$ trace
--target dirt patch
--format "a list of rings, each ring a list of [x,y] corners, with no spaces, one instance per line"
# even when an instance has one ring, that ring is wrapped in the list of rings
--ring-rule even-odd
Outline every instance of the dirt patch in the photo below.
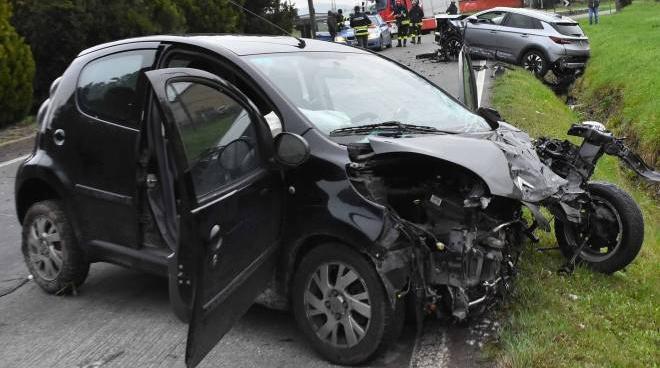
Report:
[[[25,137],[33,136],[37,132],[37,127],[34,116],[29,116],[21,122],[11,126],[4,128],[0,129],[0,146],[7,143],[15,141]]]

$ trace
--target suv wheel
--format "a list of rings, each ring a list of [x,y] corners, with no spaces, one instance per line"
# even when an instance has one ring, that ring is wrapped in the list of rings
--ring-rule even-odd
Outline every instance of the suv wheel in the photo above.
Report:
[[[59,201],[49,200],[34,204],[28,210],[23,223],[22,238],[22,251],[26,264],[36,283],[44,290],[49,293],[68,293],[81,285],[87,277],[89,265],[83,252],[79,247],[70,222],[65,213]]]
[[[531,50],[524,54],[521,59],[521,66],[528,71],[533,72],[536,76],[541,77],[545,76],[548,70],[548,63],[545,57],[542,52],[535,50]]]
[[[397,307],[396,311],[391,307],[382,284],[373,266],[360,254],[348,247],[337,243],[328,243],[320,246],[310,251],[302,261],[295,276],[292,292],[292,300],[295,317],[299,326],[316,350],[329,361],[343,365],[354,365],[365,361],[376,355],[399,336],[403,323],[403,308]]]

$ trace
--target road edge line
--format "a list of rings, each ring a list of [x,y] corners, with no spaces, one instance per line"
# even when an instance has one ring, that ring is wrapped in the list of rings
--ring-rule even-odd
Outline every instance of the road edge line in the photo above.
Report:
[[[7,161],[1,162],[0,163],[0,168],[4,168],[5,167],[24,160],[30,156],[30,154],[28,154],[21,156]]]

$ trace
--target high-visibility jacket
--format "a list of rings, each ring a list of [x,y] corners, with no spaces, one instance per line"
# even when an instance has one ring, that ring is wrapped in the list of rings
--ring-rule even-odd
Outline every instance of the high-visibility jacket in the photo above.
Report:
[[[406,7],[402,5],[397,5],[394,10],[393,13],[395,18],[398,25],[403,25],[405,26],[410,25],[410,21]]]
[[[356,37],[363,36],[368,36],[368,28],[371,23],[370,19],[365,14],[360,12],[361,13],[356,13],[351,15],[350,20],[350,25],[354,30]]]

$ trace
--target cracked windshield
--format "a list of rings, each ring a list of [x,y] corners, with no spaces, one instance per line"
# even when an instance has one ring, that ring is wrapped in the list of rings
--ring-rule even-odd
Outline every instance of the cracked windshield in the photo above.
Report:
[[[480,117],[472,113],[441,90],[412,72],[406,72],[391,62],[375,56],[349,53],[322,53],[273,54],[252,56],[248,59],[278,87],[317,128],[327,134],[339,129],[396,121],[401,123],[429,127],[442,131],[459,132],[486,131],[490,129],[487,123]]]

